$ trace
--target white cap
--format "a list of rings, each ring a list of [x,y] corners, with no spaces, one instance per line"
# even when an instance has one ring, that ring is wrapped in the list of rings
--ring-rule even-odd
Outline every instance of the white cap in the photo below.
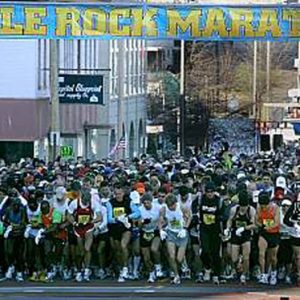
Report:
[[[288,206],[292,205],[292,202],[288,199],[284,199],[281,203],[282,206],[287,205]]]
[[[66,194],[66,190],[65,187],[61,186],[59,187],[57,187],[55,192],[56,196],[56,198],[61,200],[65,195]]]
[[[287,183],[286,185],[286,180],[284,176],[279,176],[278,178],[277,176],[275,187],[279,187],[283,189],[286,189]]]

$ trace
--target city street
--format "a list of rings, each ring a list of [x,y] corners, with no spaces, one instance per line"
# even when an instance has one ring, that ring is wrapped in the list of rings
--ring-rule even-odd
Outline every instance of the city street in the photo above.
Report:
[[[279,286],[275,287],[265,286],[259,286],[255,284],[249,284],[245,286],[234,284],[221,285],[217,287],[213,285],[205,284],[201,284],[185,283],[179,286],[172,286],[166,283],[158,283],[154,285],[150,285],[145,282],[128,282],[124,284],[120,284],[110,281],[98,282],[94,281],[90,283],[75,284],[74,282],[56,282],[52,284],[41,284],[31,283],[17,284],[13,282],[5,282],[0,285],[0,299],[64,299],[116,299],[176,299],[244,299],[248,300],[281,299],[300,299],[300,293],[299,289],[295,287]]]

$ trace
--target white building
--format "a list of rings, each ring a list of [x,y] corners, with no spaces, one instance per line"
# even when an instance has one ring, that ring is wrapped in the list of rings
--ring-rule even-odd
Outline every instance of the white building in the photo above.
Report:
[[[125,135],[127,142],[126,157],[131,157],[143,151],[145,140],[144,136],[146,115],[145,100],[145,76],[146,62],[144,41],[127,39],[106,41],[94,40],[58,41],[60,73],[81,74],[102,74],[104,79],[104,105],[60,104],[60,128],[61,134],[60,145],[72,145],[77,156],[86,156],[90,158],[101,158],[106,157],[121,135]],[[49,63],[49,41],[43,40],[0,40],[0,146],[2,152],[9,151],[9,143],[18,142],[15,154],[20,153],[29,156],[34,144],[34,153],[42,158],[47,157],[50,126],[50,107],[49,100],[50,96]],[[23,150],[26,143],[26,149],[25,154]],[[117,132],[122,127],[122,133]],[[0,152],[0,157],[6,154]]]

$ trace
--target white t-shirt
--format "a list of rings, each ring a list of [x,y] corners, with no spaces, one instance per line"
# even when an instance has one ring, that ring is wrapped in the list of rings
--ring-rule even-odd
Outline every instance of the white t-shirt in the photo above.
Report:
[[[141,214],[141,218],[142,220],[149,219],[152,221],[148,224],[143,224],[142,230],[146,232],[152,232],[158,228],[158,222],[160,214],[160,205],[154,203],[153,202],[152,207],[150,210],[146,209],[143,205],[140,207],[139,208]]]

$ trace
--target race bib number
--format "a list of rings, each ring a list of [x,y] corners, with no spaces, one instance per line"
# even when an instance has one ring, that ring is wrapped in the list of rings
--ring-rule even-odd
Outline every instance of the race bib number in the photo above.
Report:
[[[90,215],[81,215],[79,216],[78,217],[78,223],[80,224],[84,224],[84,225],[89,223],[90,219]]]
[[[120,208],[115,208],[114,207],[113,212],[115,218],[121,217],[120,216],[125,214],[125,209],[124,207],[118,207]]]
[[[238,228],[242,228],[247,226],[247,222],[241,221],[236,221],[236,227]]]
[[[215,224],[216,220],[215,219],[215,215],[209,214],[204,214],[203,216],[203,220],[205,225],[210,225]]]
[[[143,238],[147,241],[149,242],[150,241],[154,238],[155,234],[154,236],[154,233],[144,233]]]
[[[274,226],[275,222],[273,219],[264,219],[263,222],[263,226],[264,224],[267,228],[272,227]]]
[[[170,220],[170,225],[172,229],[181,229],[182,225],[181,227],[181,221],[179,220],[172,220],[171,222]]]

